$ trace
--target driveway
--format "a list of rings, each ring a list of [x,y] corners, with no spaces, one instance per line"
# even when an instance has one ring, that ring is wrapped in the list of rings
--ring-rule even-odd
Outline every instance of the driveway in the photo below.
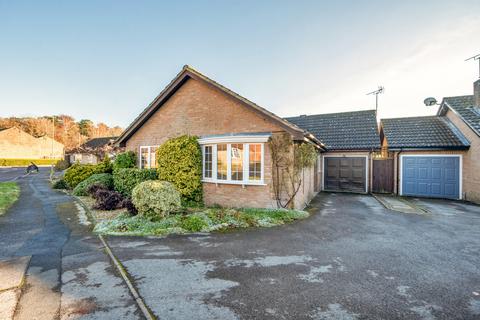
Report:
[[[108,241],[128,272],[149,307],[160,319],[480,319],[480,207],[458,202],[412,199],[416,205],[425,207],[432,213],[424,215],[406,214],[387,210],[371,196],[343,194],[320,194],[311,205],[312,216],[308,219],[280,227],[205,235],[171,236],[165,238],[141,237],[110,237]]]
[[[21,189],[20,198],[4,215],[0,216],[0,260],[11,260],[16,257],[30,257],[24,285],[15,311],[15,319],[141,319],[140,314],[136,304],[123,280],[115,271],[106,255],[98,238],[91,234],[91,226],[86,218],[85,211],[65,194],[51,189],[48,182],[49,168],[41,168],[40,173],[23,176],[24,169],[0,168],[0,180],[6,181],[16,179]]]

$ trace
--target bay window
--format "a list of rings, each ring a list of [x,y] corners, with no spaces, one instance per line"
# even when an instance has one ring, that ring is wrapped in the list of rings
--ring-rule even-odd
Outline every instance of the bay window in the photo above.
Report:
[[[141,146],[140,149],[139,155],[140,159],[139,160],[140,168],[144,169],[149,168],[157,168],[156,152],[158,148],[158,146]]]
[[[202,147],[203,167],[203,181],[217,183],[238,184],[247,185],[251,184],[264,185],[264,153],[265,143],[269,136],[243,137],[235,137],[227,136],[225,137],[206,138],[198,139]]]

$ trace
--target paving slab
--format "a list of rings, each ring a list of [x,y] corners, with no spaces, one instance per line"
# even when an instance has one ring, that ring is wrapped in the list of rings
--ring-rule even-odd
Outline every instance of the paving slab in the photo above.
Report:
[[[0,292],[0,319],[5,320],[9,320],[13,319],[14,314],[18,299],[20,295],[20,289],[16,288],[17,289],[12,289]]]
[[[406,199],[390,195],[375,194],[374,197],[383,205],[388,209],[399,212],[415,214],[425,214],[428,212],[425,210],[420,208]]]
[[[20,287],[23,281],[27,267],[29,263],[31,256],[25,256],[23,257],[17,257],[9,259],[0,260],[0,291],[2,291],[18,287]]]

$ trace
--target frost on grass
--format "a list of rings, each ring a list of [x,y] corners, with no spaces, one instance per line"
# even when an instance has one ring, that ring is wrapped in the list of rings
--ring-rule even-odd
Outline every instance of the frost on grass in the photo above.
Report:
[[[308,213],[304,211],[291,210],[255,209],[233,209],[211,208],[199,208],[195,209],[184,209],[188,211],[181,214],[175,214],[164,218],[150,219],[140,216],[131,216],[123,214],[113,219],[100,221],[93,230],[97,233],[115,235],[165,235],[175,233],[181,234],[185,233],[222,231],[236,228],[259,227],[272,227],[308,217]]]

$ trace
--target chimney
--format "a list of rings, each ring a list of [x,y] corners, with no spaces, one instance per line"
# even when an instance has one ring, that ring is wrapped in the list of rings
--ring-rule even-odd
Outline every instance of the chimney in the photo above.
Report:
[[[475,105],[478,107],[480,107],[480,79],[475,82],[474,83],[474,97]]]

